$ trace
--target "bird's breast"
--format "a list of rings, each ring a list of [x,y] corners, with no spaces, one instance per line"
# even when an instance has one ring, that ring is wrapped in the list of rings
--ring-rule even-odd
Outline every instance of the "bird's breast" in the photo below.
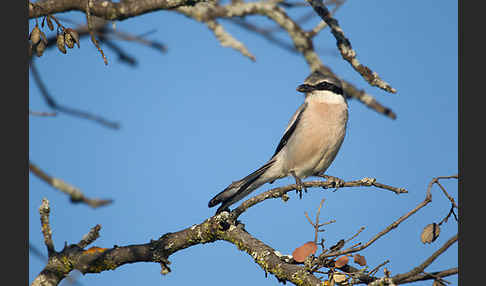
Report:
[[[329,167],[337,153],[343,141],[345,134],[348,115],[346,103],[334,104],[315,102],[309,102],[307,108],[302,116],[294,135],[290,139],[287,145],[285,157],[286,157],[284,169],[289,172],[293,170],[300,177],[306,177],[325,170]]]

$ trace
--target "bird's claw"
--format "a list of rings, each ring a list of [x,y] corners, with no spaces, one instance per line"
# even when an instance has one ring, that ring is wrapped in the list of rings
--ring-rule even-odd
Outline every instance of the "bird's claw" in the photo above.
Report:
[[[300,194],[299,195],[299,198],[302,199],[302,191],[303,189],[305,193],[307,193],[307,189],[301,179],[293,172],[292,171],[292,176],[293,176],[296,182],[296,193]]]
[[[345,185],[345,181],[339,178],[333,176],[323,175],[322,177],[326,178],[327,182],[330,183],[332,188],[336,188],[334,189],[336,190],[341,187]]]

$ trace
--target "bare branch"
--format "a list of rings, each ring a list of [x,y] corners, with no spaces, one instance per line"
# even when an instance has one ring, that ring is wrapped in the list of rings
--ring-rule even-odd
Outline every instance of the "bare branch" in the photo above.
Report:
[[[33,3],[29,2],[29,19],[45,16],[49,14],[53,14],[71,11],[77,11],[85,13],[87,5],[89,4],[90,13],[94,16],[100,17],[112,21],[117,20],[121,21],[133,17],[160,10],[168,10],[187,5],[191,6],[199,2],[206,1],[204,0],[126,0],[118,2],[106,1],[76,0],[57,1],[47,0],[41,0]]]
[[[402,216],[397,220],[388,226],[382,231],[377,234],[371,239],[366,243],[357,247],[353,247],[340,251],[334,251],[330,253],[320,255],[318,259],[322,260],[328,257],[332,257],[355,252],[365,249],[377,240],[392,230],[398,227],[398,225],[407,219],[432,201],[431,190],[432,185],[438,178],[434,178],[429,184],[426,192],[426,196],[423,202],[419,203],[416,207],[408,212]]]
[[[57,116],[57,113],[55,112],[40,112],[29,110],[29,114],[31,115],[45,117],[52,117]]]
[[[442,278],[445,277],[453,275],[458,274],[458,269],[457,267],[449,269],[430,273],[418,274],[412,277],[403,280],[398,283],[398,284],[402,284],[415,282],[419,281],[435,279],[438,277]]]
[[[57,103],[49,93],[40,76],[40,74],[35,66],[33,60],[30,65],[31,70],[34,80],[39,88],[43,97],[48,105],[55,110],[62,112],[66,114],[83,118],[94,121],[101,124],[106,127],[114,129],[119,129],[119,123],[109,121],[99,116],[91,114],[87,112],[60,105]]]
[[[44,199],[43,197],[41,206],[39,208],[41,227],[44,239],[44,242],[47,248],[49,257],[53,254],[55,253],[54,245],[53,243],[52,236],[52,232],[49,221],[49,215],[50,211],[49,202],[45,197]]]
[[[391,261],[389,260],[387,260],[385,261],[374,268],[369,272],[369,275],[372,276],[377,272],[379,271],[379,269]]]
[[[110,249],[97,247],[92,247],[86,250],[81,247],[87,245],[98,236],[99,226],[95,227],[82,239],[80,243],[67,246],[60,252],[56,253],[48,262],[46,266],[35,279],[31,286],[44,285],[57,285],[71,270],[76,269],[83,273],[97,273],[108,270],[113,270],[124,264],[139,262],[153,262],[161,264],[163,270],[167,271],[168,260],[169,256],[178,251],[192,246],[220,240],[224,240],[236,245],[241,250],[249,254],[265,271],[273,274],[281,281],[289,281],[295,284],[310,285],[320,285],[321,281],[301,266],[285,262],[277,252],[249,234],[242,225],[231,219],[226,211],[207,219],[201,223],[176,232],[165,234],[157,240],[152,240],[148,243],[128,246],[116,246]]]
[[[88,0],[86,4],[86,13],[85,11],[86,16],[86,20],[90,36],[90,38],[92,42],[98,50],[102,56],[105,65],[108,65],[108,62],[106,57],[103,51],[99,45],[97,40],[96,39],[93,28],[91,23],[91,19],[90,6],[93,5],[93,1],[92,0]]]
[[[78,188],[67,183],[60,179],[52,177],[43,171],[35,165],[29,161],[29,170],[35,175],[53,187],[59,190],[64,193],[69,194],[71,202],[75,203],[79,203],[81,202],[86,204],[94,208],[95,208],[109,204],[114,201],[110,199],[92,199],[85,197],[82,193]]]
[[[413,277],[423,272],[424,269],[428,266],[439,256],[444,252],[453,244],[458,240],[458,235],[456,234],[446,242],[445,242],[443,246],[436,251],[420,265],[414,268],[410,271],[406,273],[396,275],[392,277],[393,282],[400,284],[400,282],[411,277]]]
[[[361,64],[356,58],[356,52],[352,49],[350,41],[346,37],[343,32],[336,19],[334,19],[329,11],[322,1],[323,0],[306,0],[313,8],[316,13],[327,23],[331,29],[332,34],[333,34],[337,41],[337,45],[344,59],[349,62],[354,69],[359,72],[362,76],[370,85],[378,87],[388,92],[392,93],[396,93],[396,90],[387,83],[382,80],[378,75],[378,74],[367,67]]]
[[[262,202],[267,199],[275,198],[279,198],[283,197],[287,193],[297,189],[297,184],[291,184],[286,186],[274,188],[267,191],[251,198],[245,201],[231,212],[235,217],[241,216],[240,215],[249,208],[257,204]],[[349,182],[345,182],[340,188],[351,187],[357,187],[361,186],[366,187],[373,186],[384,189],[389,190],[397,194],[408,193],[408,191],[402,188],[398,188],[392,187],[382,184],[376,182],[376,179],[372,178],[362,178],[364,179]],[[334,182],[324,181],[312,181],[308,182],[303,182],[304,187],[320,187],[325,189],[334,187]]]
[[[84,248],[96,240],[100,235],[99,236],[99,232],[101,229],[101,225],[98,224],[90,230],[77,244],[80,248]]]
[[[249,58],[253,61],[256,61],[255,56],[250,53],[245,46],[245,45],[236,39],[223,28],[223,26],[214,20],[210,20],[205,22],[207,26],[214,34],[221,44],[222,46],[226,47],[230,47],[241,53],[245,56]]]

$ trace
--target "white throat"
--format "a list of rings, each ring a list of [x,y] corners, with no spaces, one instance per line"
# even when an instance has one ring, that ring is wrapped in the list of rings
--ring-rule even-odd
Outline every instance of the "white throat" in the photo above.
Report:
[[[306,97],[306,101],[312,101],[321,103],[334,104],[344,104],[346,103],[344,97],[341,95],[328,90],[314,90],[309,93]]]

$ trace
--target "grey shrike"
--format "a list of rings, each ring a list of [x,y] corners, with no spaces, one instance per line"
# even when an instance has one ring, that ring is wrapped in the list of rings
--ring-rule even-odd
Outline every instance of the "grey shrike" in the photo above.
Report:
[[[305,93],[305,101],[297,110],[292,117],[271,159],[257,170],[240,180],[233,182],[225,189],[209,201],[208,206],[213,207],[221,203],[216,213],[226,210],[230,206],[243,198],[262,185],[268,182],[272,183],[277,179],[291,176],[295,179],[300,193],[304,185],[300,179],[323,174],[334,160],[345,136],[348,117],[348,106],[339,80],[333,77],[326,76],[316,70],[308,76],[303,83],[297,87],[297,91]]]

